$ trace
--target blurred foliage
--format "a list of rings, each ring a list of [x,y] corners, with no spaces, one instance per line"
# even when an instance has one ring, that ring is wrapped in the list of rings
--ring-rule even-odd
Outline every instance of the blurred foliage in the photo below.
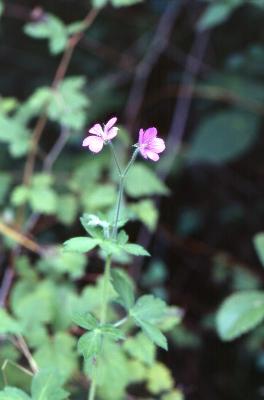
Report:
[[[93,0],[89,2],[60,0],[56,2],[16,2],[0,1],[1,28],[0,165],[1,260],[0,325],[1,400],[58,400],[66,398],[81,399],[87,389],[87,372],[91,375],[90,360],[83,363],[76,350],[78,339],[89,334],[85,349],[97,351],[97,338],[92,330],[86,333],[73,322],[73,314],[93,312],[98,319],[101,309],[102,280],[97,277],[105,250],[110,248],[119,267],[114,270],[109,296],[112,302],[109,312],[111,322],[123,315],[124,309],[129,311],[135,324],[142,329],[145,335],[132,325],[112,334],[105,343],[105,352],[100,361],[102,371],[98,397],[107,400],[124,400],[127,392],[134,398],[143,396],[163,400],[178,400],[199,398],[216,400],[254,398],[263,383],[257,384],[248,371],[253,358],[256,371],[263,371],[263,275],[253,250],[253,245],[262,265],[264,258],[263,227],[263,106],[264,94],[263,0],[210,0],[185,2],[177,0]],[[144,103],[132,126],[157,125],[164,139],[170,130],[175,100],[180,101],[192,91],[192,105],[183,142],[176,148],[168,146],[166,154],[173,153],[173,166],[163,159],[167,182],[160,178],[159,168],[139,160],[130,172],[125,186],[124,221],[130,219],[131,242],[122,233],[116,246],[100,237],[85,235],[78,225],[78,216],[83,213],[97,215],[102,225],[113,216],[116,199],[116,170],[108,149],[95,157],[80,148],[88,125],[116,114],[121,117],[118,151],[125,166],[129,146],[137,140],[137,130],[124,129],[130,124],[126,103],[134,83],[136,67],[143,65],[150,48],[155,59],[156,46],[150,47],[160,20],[170,3],[176,1],[178,14],[165,51],[153,64],[144,95]],[[185,87],[184,68],[193,40],[204,31],[209,32],[209,45],[197,78]],[[148,249],[154,257],[145,261],[142,269],[134,262],[132,255],[146,255],[143,248],[134,243],[139,230],[145,236],[154,235]],[[36,162],[31,176],[25,180],[25,166],[34,145],[32,138],[45,117],[44,127],[36,149]],[[249,332],[232,347],[233,358],[241,361],[239,368],[227,365],[229,346],[221,348],[215,332],[226,342]],[[65,73],[56,77],[60,63],[76,35],[81,35]],[[40,369],[33,378],[23,345],[23,339]],[[100,12],[88,29],[83,18],[92,5]],[[167,348],[164,332],[169,339],[169,357],[158,353],[156,345]],[[15,274],[9,293],[4,294],[9,269]],[[65,252],[59,244],[71,236],[76,239],[65,246],[79,252]],[[167,316],[154,326],[160,316],[152,313],[152,308]],[[233,367],[241,372],[228,384]],[[183,309],[166,306],[164,301],[181,305]],[[102,249],[99,258],[94,253],[96,246]],[[197,60],[190,55],[191,71]],[[140,288],[135,291],[132,275]],[[208,390],[202,388],[201,382],[207,382]],[[158,204],[157,196],[162,196],[162,202]],[[162,44],[164,32],[159,31]]]

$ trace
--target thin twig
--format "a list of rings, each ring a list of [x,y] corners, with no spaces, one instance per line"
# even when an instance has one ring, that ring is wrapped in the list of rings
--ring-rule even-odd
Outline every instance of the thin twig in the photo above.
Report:
[[[20,245],[35,253],[40,254],[41,252],[41,247],[35,242],[23,234],[7,225],[0,221],[0,233],[10,238]]]
[[[7,267],[7,268],[5,271],[4,275],[0,289],[0,307],[4,307],[7,299],[10,288],[11,287],[14,274],[14,272],[12,268],[11,267]]]
[[[61,130],[59,137],[44,160],[43,169],[44,171],[49,172],[50,172],[55,162],[63,149],[69,138],[71,133],[69,129],[63,126],[62,125]]]
[[[175,20],[178,14],[178,10],[180,9],[181,2],[173,0],[171,0],[165,10],[161,17],[155,34],[146,54],[143,59],[138,65],[136,69],[134,78],[128,100],[125,112],[126,119],[129,130],[133,128],[142,104],[149,76],[159,58],[166,48],[171,35]]]
[[[31,143],[31,148],[28,154],[24,170],[23,179],[23,185],[29,185],[34,169],[38,145],[48,119],[47,114],[45,109],[44,111],[37,121],[35,128],[33,132]],[[56,90],[59,84],[64,78],[66,73],[74,51],[77,45],[84,35],[84,31],[74,34],[69,40],[68,44],[65,50],[60,63],[56,71],[51,87],[54,90]],[[92,24],[98,13],[98,9],[92,9],[85,18],[83,23],[86,30]]]
[[[16,338],[17,339],[16,343],[18,348],[20,349],[27,360],[29,364],[31,369],[34,374],[38,372],[39,370],[38,366],[31,353],[23,337],[19,335],[17,335]]]

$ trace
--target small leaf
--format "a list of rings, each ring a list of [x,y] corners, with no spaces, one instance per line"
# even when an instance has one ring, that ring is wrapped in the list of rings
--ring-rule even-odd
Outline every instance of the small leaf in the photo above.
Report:
[[[123,245],[122,248],[124,250],[128,253],[137,256],[150,256],[150,255],[141,245],[130,243]]]
[[[156,323],[162,320],[165,315],[166,317],[167,310],[167,306],[165,302],[161,299],[153,296],[154,295],[144,295],[138,299],[136,303],[132,309],[131,308],[130,314],[136,319],[144,320],[152,323]]]
[[[198,28],[199,30],[208,29],[216,26],[222,23],[228,19],[234,8],[232,4],[228,4],[228,2],[219,2],[217,3],[209,4],[205,11],[202,15],[198,22]]]
[[[255,248],[256,251],[259,258],[261,262],[262,266],[264,266],[264,233],[259,233],[254,236],[253,240]]]
[[[78,313],[74,313],[73,318],[72,318],[74,322],[75,323],[81,327],[88,330],[92,330],[96,329],[99,325],[99,323],[97,319],[90,313],[86,313],[82,314]]]
[[[118,234],[117,240],[118,244],[122,245],[126,244],[128,240],[128,236],[124,230],[121,230]]]
[[[232,340],[249,331],[263,321],[264,317],[264,292],[260,291],[245,291],[236,293],[228,297],[223,303],[218,311],[216,320],[217,324],[217,330],[222,340],[228,341]]]
[[[81,353],[86,360],[92,357],[96,356],[100,353],[102,342],[102,334],[99,329],[96,329],[81,336],[81,337],[78,342],[78,352]]]
[[[162,348],[167,351],[168,349],[167,339],[166,338],[160,330],[154,325],[145,321],[141,320],[137,320],[138,325],[142,328],[143,332],[148,336],[148,338],[158,346]]]
[[[128,195],[134,198],[151,195],[157,194],[158,195],[162,195],[168,194],[168,189],[155,173],[152,170],[141,163],[135,163],[133,167],[129,172],[126,178],[125,189]]]
[[[118,293],[119,297],[118,301],[128,310],[133,306],[135,301],[134,292],[134,286],[132,281],[130,277],[123,271],[119,269],[116,268],[111,270],[112,282],[113,286],[116,292]]]
[[[5,309],[1,308],[0,309],[0,322],[1,320],[0,327],[0,334],[17,334],[21,333],[22,328],[21,327],[17,321],[9,315]]]
[[[152,365],[155,361],[156,349],[153,343],[146,335],[141,332],[139,332],[136,336],[130,337],[125,341],[124,346],[125,351],[127,351],[129,355],[138,360],[148,365]]]
[[[118,328],[110,324],[105,324],[100,327],[100,329],[103,335],[104,335],[115,341],[122,340],[125,338],[124,333]]]
[[[99,242],[97,239],[85,237],[76,237],[71,239],[70,239],[63,243],[64,249],[66,251],[71,251],[75,252],[84,253],[88,252],[97,246]]]
[[[147,383],[147,387],[150,392],[156,395],[157,395],[165,391],[171,390],[173,388],[174,384],[173,378],[170,371],[166,366],[161,363],[158,362],[152,366],[148,373]]]

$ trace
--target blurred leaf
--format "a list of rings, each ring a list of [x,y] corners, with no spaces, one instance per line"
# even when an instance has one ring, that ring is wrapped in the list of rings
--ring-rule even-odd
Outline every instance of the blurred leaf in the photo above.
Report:
[[[130,196],[135,198],[144,196],[153,195],[159,195],[164,194],[162,195],[168,194],[168,190],[164,183],[160,180],[156,174],[142,163],[136,163],[133,167],[129,172],[126,179],[125,187],[126,193]]]
[[[49,338],[49,340],[39,346],[37,350],[34,354],[34,358],[40,368],[55,368],[58,374],[59,373],[61,378],[61,382],[67,381],[70,378],[77,368],[77,355],[75,350],[76,342],[75,338],[64,332],[59,332],[53,337]]]
[[[116,292],[118,293],[119,297],[117,300],[118,301],[128,310],[134,305],[135,298],[134,295],[134,286],[133,282],[126,272],[120,269],[115,268],[111,270],[112,284]]]
[[[87,258],[84,254],[73,252],[66,252],[61,250],[61,248],[56,248],[49,251],[47,251],[37,265],[39,269],[43,272],[47,274],[52,273],[59,276],[67,273],[72,279],[76,279],[81,277],[84,273],[85,268],[87,264]]]
[[[150,256],[150,255],[147,250],[146,250],[140,245],[131,243],[127,243],[122,246],[122,248],[123,250],[130,254],[137,256]]]
[[[82,203],[86,211],[93,212],[93,211],[102,209],[106,208],[115,204],[117,193],[116,195],[116,190],[114,186],[110,184],[106,184],[102,185],[98,185],[91,190],[90,188],[83,192],[82,199]]]
[[[258,134],[259,119],[255,115],[234,111],[223,111],[208,117],[201,123],[191,141],[187,157],[190,162],[204,162],[221,163],[230,161],[242,155],[254,142]]]
[[[100,353],[102,344],[102,334],[99,330],[95,330],[88,332],[81,336],[78,342],[78,349],[79,353],[83,355],[84,359],[89,359],[96,356]]]
[[[128,338],[125,342],[124,344],[124,348],[128,353],[130,356],[148,365],[152,365],[153,364],[155,360],[156,350],[155,346],[152,341],[149,340],[143,333],[139,332],[133,337]]]
[[[19,389],[11,387],[7,387],[2,391],[0,391],[0,400],[31,400],[31,399],[26,393]]]
[[[70,252],[84,253],[88,252],[98,245],[99,243],[100,242],[96,239],[87,237],[76,237],[66,241],[63,245],[65,251]]]
[[[17,334],[21,333],[21,328],[19,324],[15,319],[11,317],[5,309],[1,308],[0,309],[0,322],[1,320],[0,329],[0,334]]]
[[[168,346],[166,337],[163,334],[156,326],[150,323],[140,319],[137,319],[137,325],[139,325],[143,331],[153,343],[165,350],[168,350]]]
[[[57,54],[61,52],[65,49],[67,42],[67,31],[65,26],[63,22],[58,18],[54,15],[46,13],[40,21],[29,23],[26,24],[24,28],[24,32],[29,36],[33,38],[40,39],[49,39],[49,49],[52,54]]]
[[[230,1],[230,3],[221,1],[216,1],[213,3],[209,4],[205,11],[200,18],[197,25],[198,29],[202,30],[212,28],[222,23],[227,20],[230,15],[235,7]]]
[[[147,382],[147,387],[150,392],[157,395],[165,391],[170,390],[174,387],[174,382],[171,374],[169,369],[164,365],[160,363],[155,363],[151,368],[148,373]]]
[[[157,224],[158,216],[158,211],[153,201],[149,200],[143,200],[136,203],[130,204],[129,207],[136,215],[139,219],[141,221],[146,225],[152,233],[155,229]]]
[[[73,319],[74,323],[83,328],[87,330],[92,330],[96,329],[100,325],[98,320],[90,313],[83,313],[81,314],[76,312],[76,313],[73,314]]]
[[[59,196],[57,199],[57,210],[56,215],[59,221],[66,225],[72,225],[75,220],[77,216],[78,208],[77,200],[75,196],[70,194],[64,194],[66,195]]]
[[[40,212],[44,214],[53,214],[56,212],[57,206],[57,196],[56,192],[52,189],[47,187],[33,186],[30,191],[29,194],[29,201],[33,211],[38,212]]]
[[[179,390],[176,389],[162,396],[161,400],[184,400],[184,396],[182,392]]]
[[[260,261],[263,267],[264,265],[264,233],[259,233],[255,235],[253,239],[254,246]]]
[[[230,296],[224,301],[217,313],[217,330],[222,340],[228,341],[236,338],[252,329],[260,323],[261,323],[264,318],[264,292],[258,291],[241,291]]]
[[[33,378],[31,390],[32,394],[32,400],[62,400],[68,398],[68,393],[62,389],[62,385],[63,381],[59,373],[54,369],[43,369],[38,372]]]

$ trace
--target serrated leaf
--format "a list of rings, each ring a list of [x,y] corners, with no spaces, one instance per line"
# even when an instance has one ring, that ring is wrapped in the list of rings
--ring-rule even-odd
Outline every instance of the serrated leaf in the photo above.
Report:
[[[255,235],[253,239],[255,249],[259,258],[261,262],[262,266],[264,266],[264,233],[259,233]]]
[[[71,251],[75,252],[84,253],[88,252],[94,248],[100,243],[97,239],[85,237],[76,237],[71,239],[70,239],[63,243],[64,249],[66,251]]]
[[[88,359],[92,357],[94,357],[98,355],[101,349],[102,343],[102,334],[99,329],[97,329],[90,332],[88,332],[81,336],[81,337],[78,342],[78,349],[79,353],[83,355],[84,359]]]
[[[79,313],[75,312],[72,317],[74,323],[83,328],[88,330],[92,330],[96,329],[99,325],[99,321],[90,313]]]
[[[130,314],[136,319],[143,320],[152,323],[156,323],[160,321],[166,314],[167,310],[167,306],[165,302],[161,299],[153,296],[154,295],[144,295],[138,299],[134,307],[130,310]]]
[[[130,196],[134,198],[151,195],[163,195],[168,194],[168,190],[165,185],[152,170],[141,163],[135,163],[133,167],[129,172],[126,178],[125,187],[126,193]]]
[[[148,365],[152,365],[155,361],[156,349],[153,343],[146,335],[141,332],[134,336],[135,337],[130,337],[125,341],[124,346],[125,351],[131,356],[136,359]]]
[[[101,326],[100,329],[103,335],[115,341],[122,340],[125,338],[124,334],[120,329],[116,327],[111,324],[105,324]]]
[[[34,354],[34,358],[41,369],[48,368],[56,368],[57,373],[59,373],[63,383],[69,379],[77,369],[77,356],[75,348],[76,346],[76,339],[65,332],[59,332],[55,334],[55,335],[39,345],[37,350]]]
[[[117,241],[119,245],[123,245],[127,243],[128,239],[128,236],[124,230],[122,230],[118,233],[117,240]]]
[[[227,298],[220,307],[217,313],[216,321],[218,334],[220,335],[221,339],[227,341],[232,340],[249,331],[263,321],[264,317],[264,292],[260,291],[245,291],[243,292],[239,292],[232,295]]]
[[[148,322],[141,320],[137,319],[137,324],[141,327],[143,331],[153,343],[167,351],[168,349],[167,339],[166,338],[160,330],[154,325]]]
[[[121,246],[123,250],[130,254],[137,256],[150,256],[150,255],[141,245],[130,243],[128,243]]]
[[[116,269],[112,269],[111,273],[112,279],[112,284],[115,290],[118,294],[119,296],[118,301],[128,310],[133,306],[135,301],[134,290],[134,286],[132,281],[130,277],[123,271],[119,269],[115,268]]]

